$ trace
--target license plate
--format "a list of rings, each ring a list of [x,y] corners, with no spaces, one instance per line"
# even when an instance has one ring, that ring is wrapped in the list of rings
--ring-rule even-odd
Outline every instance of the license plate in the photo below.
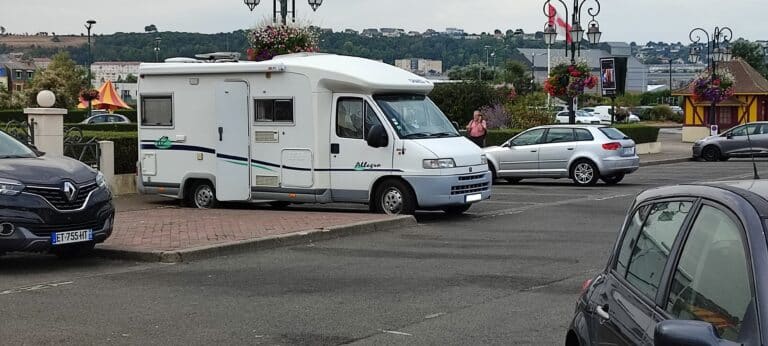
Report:
[[[624,148],[624,154],[627,155],[634,155],[635,153],[635,147],[631,147],[629,148]]]
[[[467,195],[465,198],[465,202],[469,203],[470,202],[474,202],[479,201],[482,199],[482,195],[480,194],[473,194],[471,195]]]
[[[73,243],[92,241],[93,239],[93,234],[92,230],[80,230],[76,231],[60,232],[55,232],[51,234],[51,241],[52,245],[59,245]]]

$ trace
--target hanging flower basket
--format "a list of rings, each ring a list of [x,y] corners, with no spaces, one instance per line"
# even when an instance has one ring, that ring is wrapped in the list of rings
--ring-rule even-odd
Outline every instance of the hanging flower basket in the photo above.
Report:
[[[552,96],[557,97],[576,97],[583,94],[586,89],[593,89],[597,84],[597,77],[591,74],[589,66],[585,63],[578,63],[574,65],[562,63],[553,67],[548,79],[544,82],[544,90]]]
[[[695,101],[702,101],[718,103],[721,102],[734,95],[733,80],[729,72],[723,70],[723,73],[714,78],[709,75],[701,75],[694,80],[690,87]]]
[[[99,94],[98,90],[94,89],[85,89],[80,92],[80,97],[85,101],[91,101],[95,100],[99,98]]]
[[[305,27],[288,25],[270,25],[272,24],[258,27],[248,32],[248,40],[251,46],[247,51],[248,60],[259,61],[269,60],[278,55],[305,52],[318,52],[318,36],[316,32],[309,27]]]

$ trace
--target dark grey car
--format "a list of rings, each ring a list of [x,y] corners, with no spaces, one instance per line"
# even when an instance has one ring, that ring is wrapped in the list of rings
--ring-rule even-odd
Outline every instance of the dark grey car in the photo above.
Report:
[[[664,187],[646,191],[638,196],[630,210],[606,268],[592,280],[585,282],[566,341],[566,345],[768,345],[768,260],[768,240],[765,232],[768,219],[768,181],[750,180]]]
[[[768,122],[755,122],[744,125],[734,127],[720,135],[707,137],[695,142],[692,149],[694,159],[702,158],[707,161],[724,161],[732,157],[745,157],[753,154],[757,156],[764,156],[768,155]]]

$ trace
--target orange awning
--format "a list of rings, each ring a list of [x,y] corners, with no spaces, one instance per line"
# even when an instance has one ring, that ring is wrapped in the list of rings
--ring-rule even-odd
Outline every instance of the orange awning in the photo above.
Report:
[[[115,110],[118,109],[131,109],[118,95],[111,81],[107,81],[98,89],[99,95],[98,99],[92,101],[92,108],[97,109]],[[88,102],[80,98],[80,102],[77,108],[84,109],[88,108]]]

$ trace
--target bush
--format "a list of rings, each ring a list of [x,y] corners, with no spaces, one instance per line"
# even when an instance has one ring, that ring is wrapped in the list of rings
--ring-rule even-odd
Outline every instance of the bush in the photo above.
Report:
[[[429,96],[435,103],[447,116],[451,121],[455,121],[462,125],[466,125],[472,118],[474,110],[497,103],[500,99],[499,92],[485,82],[466,82],[437,84]]]
[[[490,130],[495,129],[505,129],[509,127],[510,119],[510,115],[504,106],[500,104],[495,104],[497,105],[482,107],[480,110],[482,114],[483,114],[487,124],[487,128]]]
[[[101,141],[110,141],[114,142],[115,166],[115,174],[129,174],[136,173],[136,163],[138,159],[138,137],[137,132],[94,131],[83,131],[83,135],[85,139],[95,138]]]
[[[508,106],[509,113],[512,114],[511,127],[516,128],[529,128],[542,125],[551,124],[554,122],[554,115],[550,110],[543,107],[546,103],[546,95],[542,93],[535,93],[518,97],[512,105]]]
[[[137,123],[110,123],[90,124],[68,123],[64,127],[76,127],[84,131],[95,131],[118,132],[137,132]]]
[[[498,146],[502,144],[516,135],[523,131],[522,130],[516,129],[505,129],[501,130],[488,130],[486,138],[486,146]]]
[[[659,128],[650,126],[631,124],[633,125],[618,125],[614,126],[621,131],[629,137],[634,140],[636,144],[650,143],[658,141]]]
[[[665,105],[658,105],[648,110],[648,116],[651,120],[660,121],[669,121],[682,122],[682,116],[681,116],[670,108],[669,106]]]
[[[5,123],[12,120],[21,121],[27,121],[27,115],[21,110],[0,110],[0,122]],[[64,115],[64,123],[78,123],[86,119],[87,110],[81,110],[69,110],[67,114]],[[136,110],[121,110],[113,112],[126,116],[130,121],[135,123],[137,120],[137,114]]]

